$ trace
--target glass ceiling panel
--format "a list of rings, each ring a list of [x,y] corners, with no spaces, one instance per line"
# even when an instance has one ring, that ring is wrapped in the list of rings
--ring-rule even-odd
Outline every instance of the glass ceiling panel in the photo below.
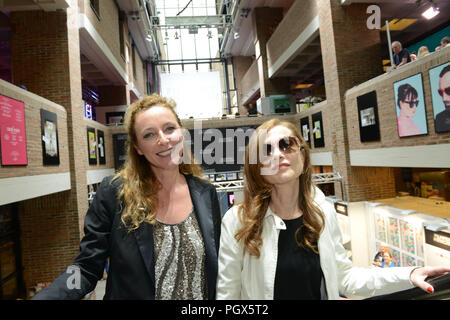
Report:
[[[161,35],[164,40],[164,49],[166,53],[166,57],[170,60],[205,59],[216,58],[219,50],[218,32],[216,28],[198,28],[197,34],[189,33],[189,28],[161,28]],[[160,25],[167,25],[165,17],[186,16],[217,16],[215,0],[155,0],[156,12],[160,19]]]

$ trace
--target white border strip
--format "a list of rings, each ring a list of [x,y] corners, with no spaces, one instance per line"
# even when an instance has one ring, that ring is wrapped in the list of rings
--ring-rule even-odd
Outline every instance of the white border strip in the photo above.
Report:
[[[54,193],[69,190],[71,189],[70,172],[65,173],[47,174],[42,175],[26,176],[0,179],[0,205],[21,201]]]
[[[429,145],[402,147],[384,148],[357,150],[350,150],[350,162],[351,166],[384,167],[412,167],[435,168],[450,168],[450,144],[437,144],[435,145]]]
[[[298,51],[307,44],[312,37],[319,32],[319,17],[315,16],[311,22],[306,27],[283,53],[268,69],[268,73],[269,79],[285,65],[293,56],[297,55]]]
[[[332,153],[330,152],[311,152],[311,164],[316,166],[319,165],[323,165],[332,166],[333,164],[332,157]]]
[[[111,175],[114,175],[115,171],[111,167],[111,169],[88,170],[87,170],[86,174],[87,178],[87,185],[90,185],[96,183],[100,183],[103,179],[104,178]]]

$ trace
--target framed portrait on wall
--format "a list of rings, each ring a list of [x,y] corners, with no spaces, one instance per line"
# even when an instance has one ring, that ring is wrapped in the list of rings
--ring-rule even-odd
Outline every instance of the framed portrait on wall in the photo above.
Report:
[[[310,130],[309,121],[309,117],[305,117],[301,119],[300,120],[300,125],[301,133],[304,139],[308,144],[309,147],[311,147]]]
[[[372,91],[357,97],[357,104],[359,123],[360,134],[360,138],[361,142],[376,141],[380,141],[380,134],[378,114],[377,100],[376,91]]]
[[[423,74],[419,73],[399,81],[393,83],[395,100],[395,108],[396,112],[398,133],[399,137],[403,137],[421,135],[428,133],[426,118],[426,112],[423,88],[422,75]]]
[[[97,140],[98,152],[99,164],[104,164],[106,163],[105,144],[104,132],[100,130],[97,130]]]
[[[312,134],[314,142],[314,147],[316,148],[325,146],[324,139],[324,134],[322,116],[322,112],[317,112],[319,113],[316,113],[311,116],[312,120],[312,125],[313,127]]]
[[[435,128],[435,132],[439,133],[446,132],[450,131],[450,62],[448,62],[430,69],[429,72],[430,83],[432,100]]]
[[[96,146],[97,144],[96,139],[95,128],[87,127],[87,131],[88,151],[88,156],[89,164],[97,164],[97,157]]]
[[[40,108],[41,124],[42,150],[43,156],[43,165],[60,165],[59,152],[58,134],[57,119],[57,115],[54,113]]]

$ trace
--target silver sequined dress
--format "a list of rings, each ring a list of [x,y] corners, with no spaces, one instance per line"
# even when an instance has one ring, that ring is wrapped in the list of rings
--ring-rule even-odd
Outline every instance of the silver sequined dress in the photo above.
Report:
[[[156,285],[155,296],[155,300],[201,300],[207,298],[205,267],[205,250],[202,235],[193,208],[188,217],[180,223],[174,224],[166,224],[158,221],[154,227],[155,274]]]

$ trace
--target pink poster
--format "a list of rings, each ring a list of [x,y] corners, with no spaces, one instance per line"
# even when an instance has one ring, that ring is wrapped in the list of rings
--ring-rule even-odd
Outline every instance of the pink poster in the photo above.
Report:
[[[27,165],[27,151],[26,142],[25,119],[25,110],[24,103],[7,97],[0,94],[0,113],[1,155],[2,165]]]

